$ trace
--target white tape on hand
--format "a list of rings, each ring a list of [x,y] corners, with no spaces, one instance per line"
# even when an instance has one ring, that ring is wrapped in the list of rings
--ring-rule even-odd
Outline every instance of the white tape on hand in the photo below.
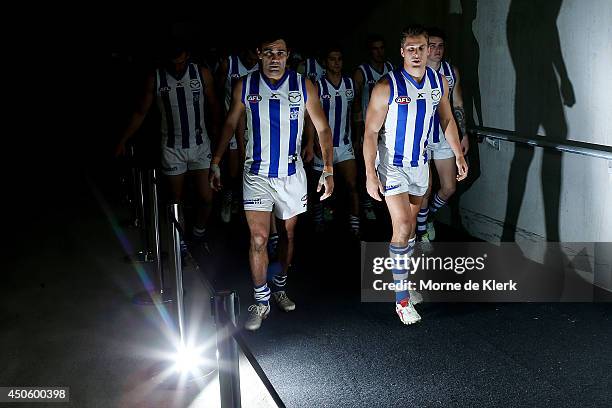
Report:
[[[330,172],[323,171],[319,179],[318,183],[319,185],[323,185],[325,180],[328,176],[333,176],[333,174],[334,173]]]

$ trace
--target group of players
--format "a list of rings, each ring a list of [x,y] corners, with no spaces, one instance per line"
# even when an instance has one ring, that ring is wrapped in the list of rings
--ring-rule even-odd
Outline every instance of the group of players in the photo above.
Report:
[[[214,191],[223,191],[221,219],[230,222],[233,202],[241,195],[250,235],[249,259],[254,287],[254,304],[250,306],[245,329],[257,330],[270,312],[270,297],[284,311],[294,311],[295,303],[286,295],[287,272],[293,256],[293,244],[297,216],[307,210],[309,197],[317,229],[322,229],[323,201],[333,194],[335,180],[341,179],[347,193],[350,231],[358,238],[360,234],[360,213],[367,219],[375,219],[372,199],[382,201],[383,194],[392,222],[393,234],[389,248],[390,256],[412,254],[416,240],[426,242],[435,237],[430,217],[446,203],[455,190],[456,182],[467,176],[467,165],[464,157],[468,148],[465,126],[458,71],[444,59],[445,36],[442,31],[414,25],[402,29],[400,53],[403,65],[396,69],[386,60],[384,40],[377,36],[368,40],[370,59],[356,69],[352,77],[343,74],[343,56],[341,47],[331,45],[320,58],[306,58],[295,71],[288,68],[290,52],[285,38],[277,34],[261,39],[257,46],[222,60],[214,70],[191,61],[189,52],[179,46],[168,54],[166,64],[149,75],[144,96],[117,146],[116,155],[124,154],[127,142],[137,131],[155,101],[161,114],[162,170],[169,181],[171,200],[180,201],[183,194],[184,176],[188,171],[194,175],[200,202],[190,237],[195,241],[204,241]],[[422,300],[418,293],[404,290],[397,284],[396,312],[404,324],[419,322],[420,317],[414,306]],[[311,162],[318,194],[309,191],[304,162]],[[441,187],[431,198],[431,159],[435,164]],[[278,241],[277,261],[269,262],[269,243]],[[394,282],[400,284],[408,278],[408,271],[393,270]],[[221,175],[221,160],[226,160],[223,181]],[[223,95],[224,105],[218,101],[217,95]]]

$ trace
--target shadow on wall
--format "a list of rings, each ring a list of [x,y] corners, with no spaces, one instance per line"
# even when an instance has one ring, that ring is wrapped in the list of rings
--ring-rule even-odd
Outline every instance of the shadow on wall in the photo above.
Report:
[[[462,14],[451,13],[448,17],[448,29],[450,41],[450,59],[458,68],[461,76],[463,101],[466,117],[466,124],[468,128],[478,125],[482,126],[483,122],[479,76],[479,70],[480,48],[473,31],[472,25],[477,15],[477,0],[460,0]],[[468,134],[470,147],[466,158],[469,166],[468,177],[457,184],[456,193],[450,198],[451,224],[457,228],[461,228],[461,217],[459,212],[461,195],[469,189],[481,175],[480,167],[479,144],[475,136]],[[475,111],[477,122],[474,116]]]
[[[519,135],[531,138],[536,137],[540,126],[544,128],[547,138],[562,141],[567,139],[567,125],[562,104],[573,106],[575,102],[574,92],[564,63],[556,21],[560,11],[562,0],[512,0],[507,19],[507,39],[512,60],[516,74],[515,97],[515,130]],[[534,147],[515,144],[515,152],[511,165],[508,186],[508,196],[502,241],[515,241],[516,227],[526,187],[528,171],[534,155]],[[562,167],[562,152],[544,149],[541,176],[542,195],[544,200],[546,235],[547,241],[559,241],[559,209]]]

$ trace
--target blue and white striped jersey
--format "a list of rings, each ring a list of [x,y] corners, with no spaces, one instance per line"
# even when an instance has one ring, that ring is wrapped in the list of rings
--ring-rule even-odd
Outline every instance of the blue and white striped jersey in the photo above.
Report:
[[[348,77],[344,76],[337,87],[328,80],[324,75],[318,82],[319,96],[321,103],[331,129],[333,144],[334,147],[351,144],[351,128],[350,124],[351,116],[351,107],[354,96],[354,88],[352,79]]]
[[[447,80],[449,84],[449,99],[452,105],[452,96],[456,81],[456,77],[455,72],[451,64],[446,61],[442,61],[440,66],[438,70],[438,73],[444,76]],[[431,131],[429,135],[429,143],[434,144],[440,143],[441,140],[444,140],[444,132],[441,126],[440,119],[437,111],[434,117],[434,122]]]
[[[365,63],[358,67],[362,72],[364,79],[364,85],[362,91],[361,99],[362,107],[362,113],[364,122],[365,122],[367,109],[372,91],[377,82],[381,78],[385,75],[393,70],[393,65],[387,61],[384,65],[382,72],[377,71],[376,69],[369,64]]]
[[[246,107],[247,125],[245,170],[253,174],[265,176],[270,178],[291,176],[296,173],[296,166],[302,166],[300,152],[301,140],[304,124],[305,104],[307,100],[305,77],[296,72],[287,70],[283,76],[275,85],[259,70],[249,74],[243,78],[242,101]]]
[[[228,70],[227,77],[225,83],[225,107],[228,112],[231,103],[232,95],[232,90],[234,86],[238,81],[242,77],[246,75],[259,69],[259,64],[256,63],[251,69],[246,68],[240,59],[237,55],[230,55],[228,58]]]
[[[387,75],[390,88],[389,107],[384,126],[384,132],[382,136],[382,143],[379,143],[379,150],[380,160],[399,167],[409,166],[414,167],[427,163],[427,155],[425,149],[427,145],[427,136],[433,123],[433,118],[444,91],[443,87],[442,76],[427,66],[426,71],[421,83],[417,82],[403,69],[393,71]]]
[[[195,64],[189,63],[186,71],[179,80],[163,69],[156,70],[156,95],[157,103],[161,113],[161,125],[162,143],[171,148],[189,148],[203,143],[203,137],[208,137],[205,124],[204,105],[204,90],[205,85],[201,77],[199,67]]]
[[[304,63],[305,67],[304,75],[308,78],[314,83],[320,80],[325,74],[326,70],[319,63],[315,58],[311,57],[306,59]]]

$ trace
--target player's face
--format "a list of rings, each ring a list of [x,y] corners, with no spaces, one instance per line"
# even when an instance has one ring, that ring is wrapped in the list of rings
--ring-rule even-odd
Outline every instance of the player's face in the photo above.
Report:
[[[331,52],[327,55],[326,62],[326,70],[335,74],[341,73],[343,64],[342,53],[337,51],[333,51],[335,52]]]
[[[428,61],[438,63],[443,59],[445,47],[444,41],[441,37],[429,36],[429,54]]]
[[[189,58],[189,54],[186,52],[182,52],[180,55],[170,61],[170,67],[169,67],[174,74],[180,74],[185,72]]]
[[[413,68],[424,68],[426,64],[429,52],[427,37],[420,35],[422,36],[408,37],[407,36],[401,49],[401,54],[404,59],[405,66],[406,65]]]
[[[370,53],[370,57],[372,61],[377,63],[381,63],[385,62],[385,49],[384,42],[382,41],[376,41],[371,43],[370,42],[370,47],[369,49]]]
[[[281,76],[284,74],[287,61],[289,55],[286,44],[284,40],[278,40],[271,43],[262,44],[262,48],[258,51],[259,58],[262,62],[262,70],[266,76],[273,77]]]

